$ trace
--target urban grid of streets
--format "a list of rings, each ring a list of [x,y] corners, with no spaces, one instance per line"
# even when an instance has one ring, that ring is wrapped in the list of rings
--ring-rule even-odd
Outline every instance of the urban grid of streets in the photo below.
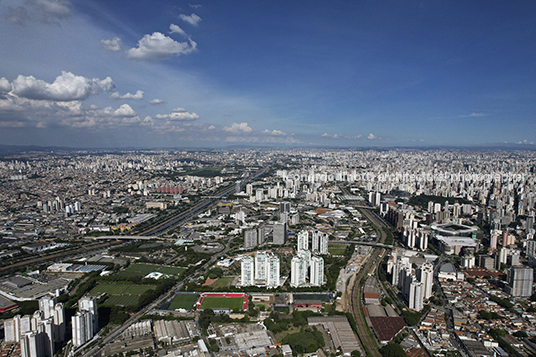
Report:
[[[536,355],[536,297],[533,293],[533,272],[536,244],[534,237],[535,180],[535,152],[527,151],[397,150],[245,150],[48,152],[44,151],[5,154],[0,162],[0,273],[0,301],[4,330],[3,355],[77,355],[81,356],[132,355],[186,356],[261,355],[428,355],[441,356]],[[248,305],[229,306],[238,296],[245,296]]]

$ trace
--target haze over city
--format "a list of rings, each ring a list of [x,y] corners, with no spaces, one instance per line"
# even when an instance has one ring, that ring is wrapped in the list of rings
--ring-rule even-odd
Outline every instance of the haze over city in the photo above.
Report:
[[[135,147],[314,146],[390,147],[395,146],[475,146],[522,143],[531,146],[534,140],[536,30],[534,2],[446,1],[275,2],[271,1],[237,2],[135,1],[3,0],[0,4],[0,128],[0,143],[7,145],[67,146],[76,148]]]

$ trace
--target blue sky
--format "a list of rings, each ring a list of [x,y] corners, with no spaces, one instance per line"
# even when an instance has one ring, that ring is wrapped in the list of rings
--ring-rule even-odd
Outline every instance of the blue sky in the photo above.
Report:
[[[158,1],[0,0],[0,144],[49,145],[82,147],[218,147],[233,145],[260,146],[430,146],[439,145],[463,146],[536,141],[536,2],[474,1]]]

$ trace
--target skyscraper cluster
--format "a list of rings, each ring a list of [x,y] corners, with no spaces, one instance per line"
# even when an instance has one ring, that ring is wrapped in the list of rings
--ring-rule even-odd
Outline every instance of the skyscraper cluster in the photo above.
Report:
[[[292,287],[309,286],[320,286],[325,283],[324,274],[324,262],[323,258],[311,253],[322,254],[327,254],[328,237],[325,232],[301,230],[297,236],[297,249],[296,256],[291,259],[291,277],[290,284]],[[309,245],[311,235],[311,248]]]
[[[39,300],[39,310],[35,312],[32,316],[28,315],[23,316],[17,315],[11,319],[4,321],[5,342],[19,342],[21,347],[21,357],[52,357],[54,354],[54,344],[57,342],[63,342],[65,338],[65,312],[63,304],[57,303],[56,298],[49,296],[45,296]]]
[[[406,299],[408,303],[408,308],[415,311],[420,311],[424,306],[424,300],[428,299],[432,296],[433,278],[433,263],[425,262],[416,268],[413,267],[410,257],[399,255],[393,252],[388,263],[388,272],[392,274],[392,284],[398,288]]]
[[[73,346],[77,347],[81,346],[93,338],[98,331],[98,323],[97,302],[95,297],[82,297],[78,303],[79,311],[71,318],[72,326],[72,336]]]
[[[256,252],[254,256],[243,256],[241,262],[241,286],[264,286],[268,288],[274,288],[280,286],[280,260],[275,254],[263,251],[261,252]]]

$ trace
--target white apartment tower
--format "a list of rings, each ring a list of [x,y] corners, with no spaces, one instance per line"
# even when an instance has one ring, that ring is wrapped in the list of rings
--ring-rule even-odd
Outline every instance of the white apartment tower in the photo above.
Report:
[[[301,256],[294,256],[291,261],[291,280],[290,285],[293,287],[303,286],[306,282],[307,272],[307,262],[305,257]]]
[[[322,257],[314,256],[311,258],[310,271],[310,284],[314,286],[320,286],[324,284],[324,261]]]
[[[280,262],[278,257],[271,253],[266,260],[266,286],[269,288],[274,288],[279,286],[280,282],[279,280],[280,276]]]
[[[422,284],[423,282],[424,295],[424,299],[429,299],[432,295],[433,289],[432,291],[433,285],[433,265],[429,263],[424,263],[417,271],[417,277]]]
[[[305,230],[303,230],[299,232],[297,238],[297,250],[298,252],[308,250],[309,248],[309,232]]]
[[[328,237],[327,233],[325,233],[317,231],[313,231],[312,234],[312,250],[313,252],[321,255],[328,254]]]
[[[414,279],[410,285],[408,301],[408,308],[415,311],[421,311],[423,307],[423,303],[424,297],[423,292],[424,288],[422,283]]]
[[[249,286],[254,285],[254,259],[250,256],[244,256],[241,261],[241,285],[244,286]]]

